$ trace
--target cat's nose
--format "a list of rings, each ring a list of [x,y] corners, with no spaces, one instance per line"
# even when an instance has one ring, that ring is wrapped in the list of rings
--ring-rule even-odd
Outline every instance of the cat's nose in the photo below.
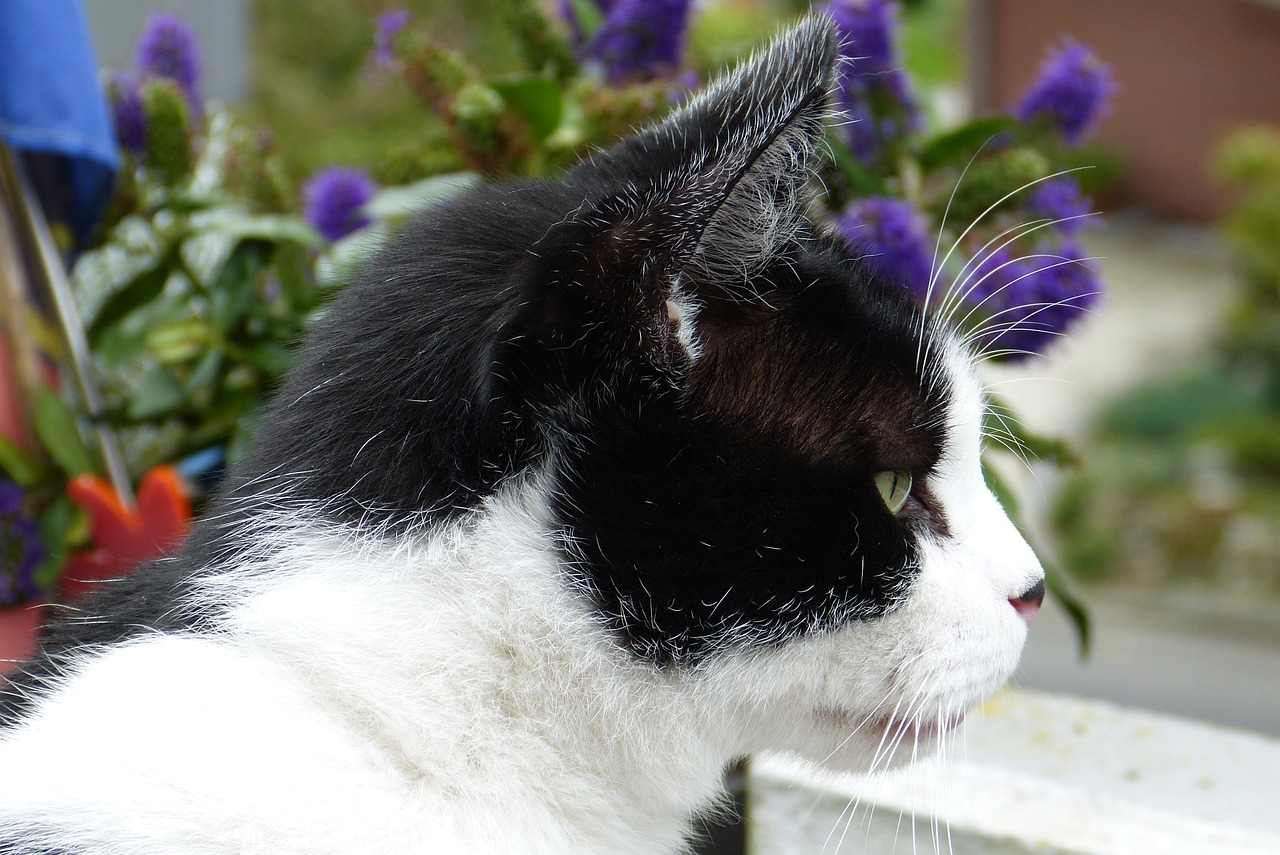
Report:
[[[1046,590],[1044,580],[1040,579],[1033,586],[1018,596],[1009,599],[1010,603],[1023,619],[1029,623],[1037,614],[1044,599]]]

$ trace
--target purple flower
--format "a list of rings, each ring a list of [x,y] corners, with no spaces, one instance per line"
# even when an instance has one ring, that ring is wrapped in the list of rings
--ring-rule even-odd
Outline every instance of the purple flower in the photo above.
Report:
[[[584,49],[586,58],[597,61],[602,67],[608,81],[615,84],[635,80],[646,80],[673,72],[680,65],[691,4],[689,0],[612,0],[607,6],[605,17],[598,30]]]
[[[849,90],[856,94],[844,104],[840,129],[846,146],[864,165],[872,166],[900,139],[907,134],[921,130],[923,126],[922,118],[905,86],[906,72],[892,72],[876,78],[874,86]]]
[[[1080,190],[1080,184],[1073,178],[1052,178],[1034,186],[1027,199],[1027,209],[1037,218],[1052,220],[1056,229],[1063,234],[1075,234],[1089,224],[1089,216],[1093,211],[1093,201]]]
[[[971,318],[996,316],[1018,300],[1017,293],[1024,288],[1032,268],[1028,267],[1021,256],[1015,256],[1010,246],[1001,246],[970,262],[963,272],[963,278],[958,284],[959,296],[972,310]]]
[[[845,145],[862,164],[871,164],[879,159],[884,149],[884,138],[876,118],[866,102],[855,101],[846,103],[841,122],[841,130]]]
[[[983,352],[1000,361],[1017,362],[1046,351],[1055,340],[1079,322],[1096,304],[1101,291],[1100,280],[1080,246],[1070,239],[1057,246],[1040,246],[1033,255],[1016,258],[1006,246],[983,258],[970,275],[965,300],[971,310],[967,323]]]
[[[343,167],[331,167],[315,175],[303,188],[305,218],[328,240],[332,242],[370,225],[372,220],[363,213],[363,207],[376,194],[377,186],[365,172],[359,169]]]
[[[25,492],[10,481],[0,481],[0,605],[13,605],[32,599],[40,593],[33,576],[47,554],[36,522],[25,510]]]
[[[1012,113],[1022,122],[1046,124],[1058,130],[1069,143],[1078,143],[1089,133],[1108,107],[1109,100],[1116,88],[1110,67],[1101,61],[1086,47],[1074,41],[1067,41],[1061,49],[1051,53],[1041,67],[1039,74]]]
[[[393,65],[395,59],[394,43],[396,37],[407,25],[411,16],[410,12],[406,10],[392,10],[379,15],[376,20],[375,48],[374,55],[377,62],[384,67]]]
[[[896,47],[897,33],[897,6],[889,0],[834,0],[823,7],[836,23],[842,60],[839,70],[840,101],[848,119],[843,127],[846,144],[863,164],[873,164],[894,143],[909,132],[920,130],[924,124],[909,76],[899,63]]]
[[[198,86],[201,70],[199,45],[194,31],[179,17],[166,14],[158,14],[149,17],[137,44],[136,63],[138,69],[145,74],[173,80],[182,90],[193,110],[199,112]]]
[[[1078,182],[1068,176],[1040,182],[1030,191],[1027,201],[1028,211],[1035,217],[1052,221],[1056,229],[1064,235],[1075,235],[1089,224],[1089,217],[1092,213],[1092,201],[1084,196]]]
[[[931,278],[932,262],[931,242],[925,231],[924,219],[910,204],[900,199],[885,197],[871,197],[856,202],[835,218],[837,228],[855,251],[862,254],[864,262],[871,271],[891,283],[907,287],[921,302],[925,299]]]
[[[887,0],[835,0],[824,7],[835,23],[841,44],[842,66],[841,72],[843,77],[858,77],[882,73],[897,66],[895,46],[896,30],[896,6]]]
[[[666,95],[666,99],[669,105],[678,107],[686,102],[701,89],[703,81],[694,69],[687,69],[671,79]]]
[[[116,74],[111,83],[109,92],[111,115],[118,143],[125,150],[140,156],[145,150],[148,130],[148,120],[143,103],[141,88],[135,76],[127,73]]]

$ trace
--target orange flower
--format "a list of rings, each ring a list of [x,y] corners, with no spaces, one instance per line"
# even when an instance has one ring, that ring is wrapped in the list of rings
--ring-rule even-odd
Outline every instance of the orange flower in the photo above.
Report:
[[[124,576],[145,561],[165,555],[174,549],[186,535],[192,513],[185,486],[174,467],[163,465],[149,470],[139,485],[136,510],[127,508],[112,486],[101,478],[91,475],[76,476],[68,483],[67,495],[88,514],[93,548],[70,557],[59,583],[59,590],[65,597],[78,598],[91,590],[95,583]]]

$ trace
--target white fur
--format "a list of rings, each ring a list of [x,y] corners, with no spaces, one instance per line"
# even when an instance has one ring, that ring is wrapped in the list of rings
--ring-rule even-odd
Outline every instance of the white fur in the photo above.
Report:
[[[943,500],[955,537],[924,544],[924,567],[906,602],[888,616],[770,649],[723,654],[694,670],[660,669],[640,663],[616,647],[560,575],[537,478],[505,490],[468,521],[442,532],[391,542],[295,517],[291,529],[263,528],[259,554],[205,586],[211,600],[233,603],[228,632],[217,638],[154,636],[90,657],[32,717],[0,740],[0,838],[34,819],[53,834],[46,842],[79,853],[384,853],[658,853],[680,851],[691,815],[716,803],[722,766],[739,755],[781,749],[852,770],[887,764],[891,741],[929,739],[928,722],[951,719],[1009,677],[1026,630],[1009,601],[1040,574],[1035,559],[983,485],[978,465],[979,392],[969,371],[952,358],[957,394],[948,417],[952,448],[931,488]]]
[[[952,349],[941,368],[955,387],[947,416],[948,450],[938,472],[927,485],[941,501],[952,531],[951,538],[923,541],[923,568],[904,604],[879,620],[854,623],[840,631],[725,663],[712,676],[730,694],[734,686],[753,685],[745,731],[754,737],[746,751],[788,751],[841,770],[858,771],[883,768],[913,759],[912,753],[935,743],[938,729],[954,726],[966,709],[1001,687],[1013,672],[1025,640],[1027,624],[1008,601],[1026,591],[1043,575],[1039,562],[984,483],[980,464],[981,388],[959,349]]]

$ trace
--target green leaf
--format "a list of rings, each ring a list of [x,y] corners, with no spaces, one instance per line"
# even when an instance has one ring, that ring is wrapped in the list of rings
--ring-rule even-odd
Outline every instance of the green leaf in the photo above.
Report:
[[[294,244],[315,249],[323,248],[326,242],[311,226],[294,216],[274,214],[235,216],[219,220],[210,226],[210,231],[220,234],[234,241],[257,240],[275,244]]]
[[[883,178],[865,167],[834,133],[829,133],[828,138],[828,147],[832,154],[835,167],[848,183],[853,198],[884,195],[885,191]]]
[[[585,41],[589,41],[603,22],[604,16],[600,7],[592,0],[569,0],[572,11],[581,29]]]
[[[1015,448],[1019,449],[1019,453],[1030,460],[1046,462],[1065,468],[1075,468],[1079,466],[1079,457],[1073,448],[1066,442],[1056,437],[1047,436],[1027,429],[1015,419],[1005,419],[997,429],[997,433],[1003,433]]]
[[[272,244],[256,239],[244,239],[236,244],[212,282],[209,320],[213,328],[221,333],[225,333],[236,325],[248,309],[255,295],[255,277],[270,260],[273,250]]]
[[[75,416],[69,407],[55,394],[43,388],[36,391],[32,414],[35,430],[45,448],[58,466],[68,477],[97,471],[94,460],[80,433]]]
[[[925,144],[919,156],[920,166],[927,172],[945,164],[964,165],[994,138],[1007,134],[1017,136],[1023,127],[1017,120],[1009,116],[996,116],[976,120],[932,139]]]
[[[247,457],[257,432],[262,413],[261,405],[255,405],[244,412],[232,430],[227,447],[226,458],[229,466],[239,463]]]
[[[988,395],[988,405],[983,420],[983,435],[1000,439],[996,447],[1007,444],[1004,450],[1015,453],[1029,461],[1042,461],[1066,468],[1077,468],[1081,462],[1074,448],[1065,441],[1030,430],[1018,419],[1012,416],[1009,408],[993,395]]]
[[[56,583],[70,551],[70,540],[78,522],[83,513],[66,495],[60,495],[50,504],[39,517],[38,523],[41,539],[47,550],[46,558],[38,565],[34,572],[34,582],[43,589],[52,589]]]
[[[1066,442],[1060,438],[1048,436],[1019,428],[1018,436],[1029,453],[1036,460],[1049,462],[1061,467],[1070,468],[1078,467],[1080,462],[1076,451]]]
[[[192,430],[183,439],[184,456],[215,445],[225,445],[237,429],[246,412],[261,398],[260,390],[249,388],[237,390],[223,389],[209,410],[211,415]]]
[[[283,308],[290,313],[304,310],[312,306],[318,299],[314,282],[314,273],[311,259],[312,255],[307,249],[294,245],[283,245],[278,247],[273,259],[272,272],[276,277],[280,287],[279,296],[272,304],[284,303]],[[269,308],[269,304],[264,302],[258,309]],[[366,211],[376,201],[376,197],[366,207]]]
[[[292,365],[294,353],[284,345],[274,342],[264,342],[249,349],[244,355],[248,361],[272,377],[281,375]]]
[[[1076,633],[1080,659],[1087,659],[1090,653],[1092,644],[1092,623],[1087,605],[1075,592],[1065,572],[1055,565],[1041,561],[1044,567],[1046,587],[1053,601],[1063,608]]]
[[[117,324],[134,311],[154,301],[162,293],[172,271],[175,250],[171,250],[159,259],[156,264],[138,273],[105,300],[86,330],[90,345],[95,347],[104,332]]]
[[[147,353],[146,337],[138,334],[127,324],[119,324],[104,330],[92,346],[93,355],[101,359],[109,365],[118,366]]]
[[[22,487],[28,489],[43,481],[44,469],[38,460],[25,452],[7,438],[0,436],[0,466],[12,481]]]
[[[556,82],[548,77],[523,75],[498,79],[490,83],[509,106],[527,122],[539,142],[546,140],[559,127],[563,111],[563,94]]]
[[[228,199],[223,196],[195,191],[188,187],[176,187],[165,197],[164,204],[165,209],[179,215],[189,215],[228,205]]]
[[[1091,623],[1087,607],[1075,592],[1067,580],[1065,571],[1041,558],[1045,573],[1046,586],[1053,598],[1065,611],[1075,630],[1081,658],[1088,658],[1091,643]],[[983,456],[982,469],[985,482],[1016,526],[1021,530],[1019,502],[1008,484]]]
[[[168,415],[181,407],[185,400],[183,389],[172,375],[171,371],[165,368],[157,368],[146,375],[134,391],[128,403],[127,414],[129,419],[140,422],[154,420]]]
[[[210,348],[197,362],[183,383],[183,393],[189,398],[199,398],[203,395],[206,399],[213,394],[213,386],[216,382],[223,363],[223,352],[217,348]],[[192,402],[199,406],[201,401],[197,400]]]

